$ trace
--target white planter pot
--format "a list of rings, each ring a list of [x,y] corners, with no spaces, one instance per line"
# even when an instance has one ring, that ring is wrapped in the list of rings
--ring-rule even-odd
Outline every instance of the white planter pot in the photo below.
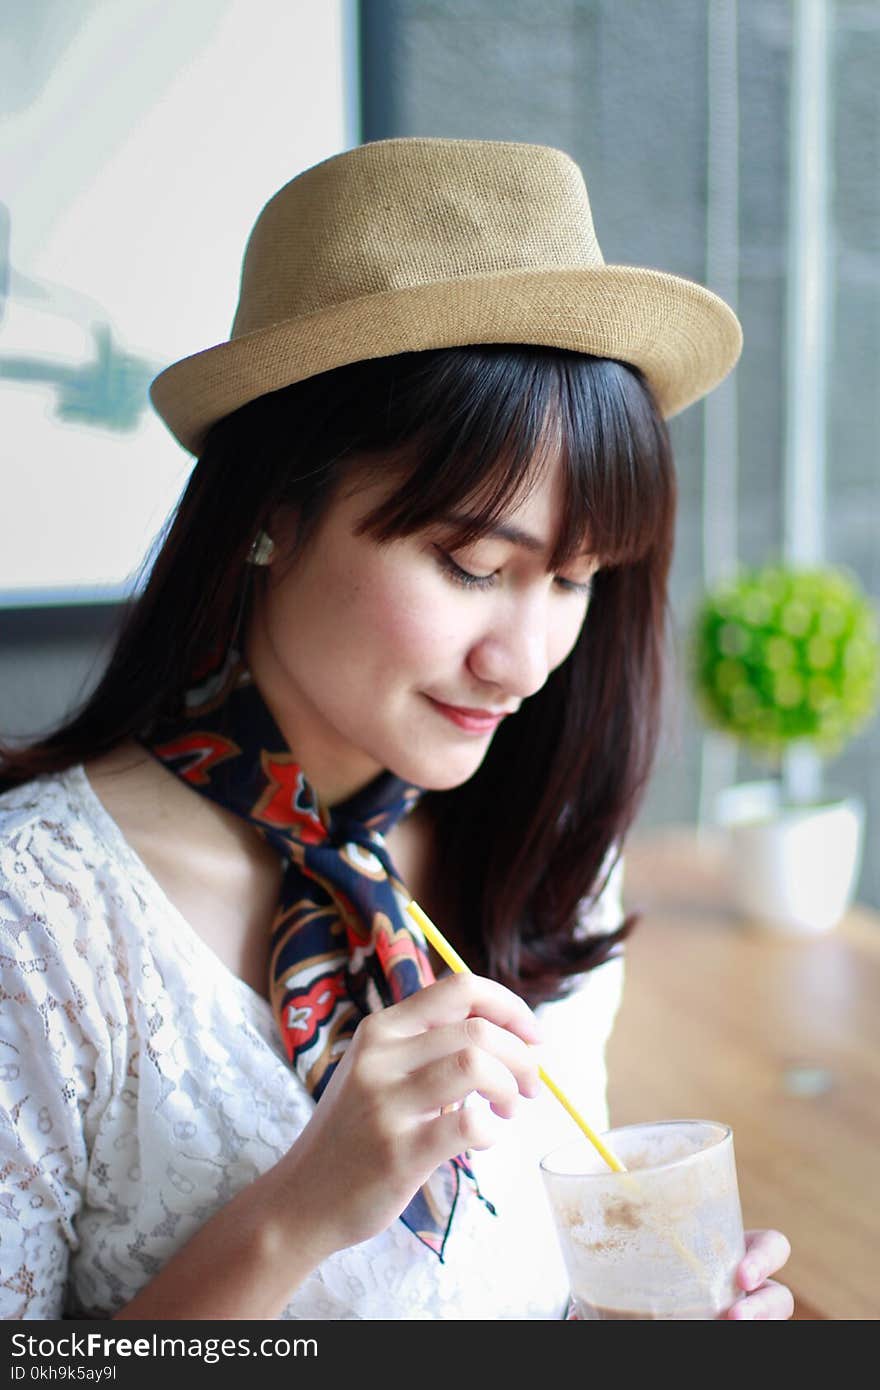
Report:
[[[738,910],[748,921],[774,931],[792,934],[822,933],[837,925],[852,901],[860,871],[864,832],[864,804],[855,796],[825,797],[821,803],[793,806],[783,804],[780,784],[773,781],[738,784],[723,791],[716,801],[716,821],[725,834],[731,895]]]

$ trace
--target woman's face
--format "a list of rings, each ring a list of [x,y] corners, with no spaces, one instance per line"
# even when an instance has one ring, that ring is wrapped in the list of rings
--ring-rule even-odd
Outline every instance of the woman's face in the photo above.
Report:
[[[484,716],[515,712],[523,700],[536,693],[574,647],[588,608],[590,579],[598,567],[586,551],[555,575],[545,570],[550,544],[559,527],[565,496],[557,457],[538,467],[530,495],[498,523],[523,535],[487,535],[464,549],[453,549],[453,529],[445,522],[381,545],[368,535],[354,535],[357,523],[395,490],[397,479],[339,492],[303,552],[287,559],[283,527],[275,526],[276,555],[256,596],[246,647],[250,668],[291,749],[324,802],[331,804],[353,794],[386,768],[422,788],[441,791],[464,783],[479,767],[498,725]],[[483,712],[483,719],[456,717],[449,708]]]

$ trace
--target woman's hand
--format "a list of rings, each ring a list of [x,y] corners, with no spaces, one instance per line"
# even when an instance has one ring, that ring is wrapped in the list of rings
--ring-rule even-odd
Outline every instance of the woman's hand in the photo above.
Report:
[[[784,1266],[791,1252],[790,1242],[782,1233],[775,1230],[751,1230],[745,1232],[746,1255],[736,1270],[736,1281],[747,1295],[731,1307],[725,1315],[727,1319],[751,1319],[784,1320],[793,1317],[794,1299],[790,1289],[769,1277]]]
[[[369,1238],[387,1228],[405,1209],[415,1192],[441,1163],[468,1149],[485,1150],[498,1138],[503,1122],[514,1114],[519,1096],[534,1097],[539,1091],[538,1064],[529,1045],[541,1041],[538,1022],[524,1001],[498,983],[470,974],[451,975],[362,1020],[303,1133],[273,1172],[282,1185],[282,1199],[320,1213],[322,1256]],[[457,1108],[472,1091],[486,1098],[489,1107]]]

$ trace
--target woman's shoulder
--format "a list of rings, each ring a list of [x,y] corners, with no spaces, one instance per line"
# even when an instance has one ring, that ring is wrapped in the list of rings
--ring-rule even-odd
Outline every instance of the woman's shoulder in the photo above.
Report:
[[[0,1033],[7,1055],[20,1054],[15,1070],[23,1068],[29,1045],[46,1047],[46,1059],[68,1083],[64,1095],[86,1106],[93,1091],[94,1060],[108,1047],[110,1034],[124,1027],[126,1010],[115,980],[113,963],[118,953],[114,933],[114,912],[108,909],[113,875],[106,870],[113,858],[91,820],[87,784],[80,766],[42,776],[0,795],[0,949],[4,962],[4,990],[0,1004]]]
[[[101,933],[126,911],[126,898],[130,893],[121,838],[92,792],[82,764],[63,771],[43,775],[0,794],[0,933],[18,949],[49,950],[61,960],[76,959],[84,940],[90,940],[93,953],[106,944]]]
[[[61,771],[43,774],[0,794],[0,853],[32,857],[41,852],[62,856],[68,868],[82,868],[96,857],[112,856],[117,850],[101,815],[101,807],[91,788],[82,763]]]
[[[48,849],[54,846],[66,849],[74,848],[77,835],[89,828],[89,819],[85,811],[83,793],[87,786],[83,768],[78,765],[60,772],[41,775],[0,794],[0,852],[32,854],[38,845]]]
[[[7,855],[0,877],[7,889],[21,876],[31,872],[43,877],[59,877],[53,867],[81,882],[88,881],[98,893],[109,889],[116,896],[121,883],[135,884],[143,873],[132,845],[141,822],[170,819],[157,798],[150,775],[155,762],[133,744],[124,744],[110,753],[58,772],[41,775],[0,795],[0,855]]]

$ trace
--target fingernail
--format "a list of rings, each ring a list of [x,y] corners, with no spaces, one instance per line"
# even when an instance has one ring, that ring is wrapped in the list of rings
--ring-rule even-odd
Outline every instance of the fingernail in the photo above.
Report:
[[[753,1320],[753,1313],[747,1301],[743,1300],[735,1306],[736,1320]]]

